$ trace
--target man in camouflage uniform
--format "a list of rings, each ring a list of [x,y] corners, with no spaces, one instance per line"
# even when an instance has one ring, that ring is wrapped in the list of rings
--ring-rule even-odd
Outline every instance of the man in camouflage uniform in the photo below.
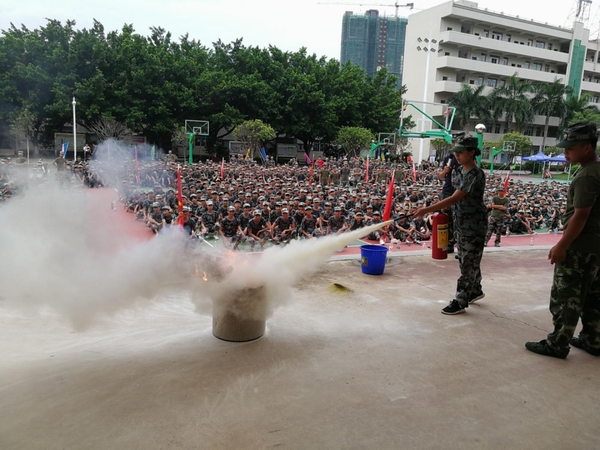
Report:
[[[480,153],[477,137],[466,136],[452,150],[460,167],[456,170],[455,191],[450,197],[427,207],[419,208],[414,215],[420,220],[424,214],[452,207],[458,245],[458,257],[461,275],[457,282],[456,298],[446,307],[442,309],[442,313],[452,315],[463,313],[470,304],[484,297],[481,285],[481,275],[480,264],[482,257],[487,226],[487,210],[483,200],[485,188],[485,175],[481,168],[477,166],[475,159]]]
[[[568,191],[567,204],[564,220],[565,231],[560,240],[550,251],[548,256],[551,263],[555,265],[553,282],[550,298],[550,311],[553,317],[554,330],[541,342],[526,342],[526,348],[534,353],[566,359],[572,345],[596,356],[600,355],[600,160],[595,152],[598,138],[596,124],[592,122],[581,122],[568,128],[565,133],[565,138],[557,146],[565,149],[565,157],[568,163],[573,164],[579,163],[581,168],[573,179]],[[582,328],[578,337],[573,338],[576,327],[581,316]]]
[[[223,240],[225,246],[231,245],[233,250],[237,250],[240,243],[242,241],[243,235],[239,220],[235,216],[235,207],[229,206],[227,211],[227,215],[220,222],[219,232]]]
[[[497,195],[492,198],[492,203],[487,206],[492,210],[488,222],[488,226],[485,241],[486,246],[491,237],[492,234],[496,233],[495,242],[495,246],[500,248],[501,237],[505,232],[505,221],[506,211],[509,203],[503,187],[499,187],[497,191]]]

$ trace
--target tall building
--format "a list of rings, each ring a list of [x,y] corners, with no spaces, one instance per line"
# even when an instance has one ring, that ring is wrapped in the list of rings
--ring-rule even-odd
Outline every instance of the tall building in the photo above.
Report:
[[[520,78],[533,83],[552,82],[557,79],[570,86],[576,96],[589,91],[593,103],[598,103],[600,98],[600,46],[598,41],[589,41],[589,31],[579,22],[574,22],[572,28],[565,28],[479,8],[477,3],[464,0],[447,2],[411,15],[406,34],[405,57],[406,65],[411,69],[405,71],[403,80],[407,88],[406,99],[425,102],[446,103],[450,97],[461,89],[462,83],[485,86],[484,94],[489,94],[495,87],[503,86],[507,78],[515,74]],[[531,126],[523,132],[531,137],[534,152],[541,148],[545,117],[536,115]],[[486,141],[498,141],[505,132],[514,131],[514,124],[506,124],[502,119],[495,124],[487,124]],[[545,145],[553,147],[557,142],[558,117],[550,117],[549,130]],[[429,155],[429,141],[412,143],[413,153],[423,159]],[[477,120],[475,117],[470,125],[472,131]],[[430,125],[421,123],[424,128]]]
[[[343,18],[341,45],[341,63],[349,61],[363,68],[369,76],[374,77],[380,68],[386,67],[389,72],[399,77],[398,88],[402,86],[404,48],[406,28],[408,19],[397,17],[380,17],[378,10],[369,10],[363,15],[354,14],[350,11],[346,12]]]

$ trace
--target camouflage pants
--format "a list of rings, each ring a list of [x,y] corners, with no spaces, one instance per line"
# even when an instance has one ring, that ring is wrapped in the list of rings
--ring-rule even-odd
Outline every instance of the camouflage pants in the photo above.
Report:
[[[476,296],[482,290],[481,283],[482,278],[480,267],[484,246],[484,235],[464,237],[457,233],[458,253],[459,266],[461,274],[457,282],[456,299],[462,307],[468,307],[469,300]]]
[[[574,334],[580,316],[583,325],[579,337],[591,348],[600,349],[600,255],[579,252],[568,250],[566,258],[563,263],[555,265],[553,282],[550,299],[550,311],[553,317],[554,331],[548,335],[548,343],[558,349],[569,349],[569,343]]]
[[[498,218],[490,217],[488,224],[487,231],[485,239],[486,244],[490,239],[492,234],[496,234],[495,240],[495,244],[500,244],[501,240],[501,237],[505,232],[504,218]]]

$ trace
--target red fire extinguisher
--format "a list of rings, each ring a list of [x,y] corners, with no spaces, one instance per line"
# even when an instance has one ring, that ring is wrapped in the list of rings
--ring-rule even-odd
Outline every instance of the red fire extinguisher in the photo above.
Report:
[[[440,260],[443,259],[447,259],[448,235],[448,216],[443,213],[434,213],[432,220],[432,258]]]

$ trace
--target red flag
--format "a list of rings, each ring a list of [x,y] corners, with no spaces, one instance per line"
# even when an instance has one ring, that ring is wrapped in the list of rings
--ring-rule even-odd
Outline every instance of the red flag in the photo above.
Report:
[[[222,161],[220,169],[220,176],[222,180],[224,177],[224,167],[225,161],[224,163],[224,158],[222,158]]]
[[[311,165],[311,168],[309,174],[308,184],[311,185],[312,185],[314,170],[314,161]]]
[[[135,166],[136,180],[137,184],[140,184],[141,182],[139,171],[138,155],[137,148],[135,148],[134,151],[135,162]]]
[[[366,169],[364,182],[368,182],[369,176],[369,155],[367,155],[366,162]]]
[[[417,176],[415,163],[413,162],[412,173],[413,173],[413,177],[415,184],[417,181]]]
[[[182,226],[183,226],[183,214],[182,216],[183,208],[182,183],[181,176],[181,170],[180,166],[178,166],[177,173],[177,185],[178,193],[177,191],[178,207],[179,215],[178,219],[178,223]]]
[[[509,179],[510,172],[508,172],[504,184],[504,195],[506,195],[508,190],[509,183],[510,177]]]
[[[388,190],[385,207],[384,209],[383,216],[383,220],[386,221],[390,219],[392,205],[394,192],[395,177],[395,173],[392,169],[392,175]]]

